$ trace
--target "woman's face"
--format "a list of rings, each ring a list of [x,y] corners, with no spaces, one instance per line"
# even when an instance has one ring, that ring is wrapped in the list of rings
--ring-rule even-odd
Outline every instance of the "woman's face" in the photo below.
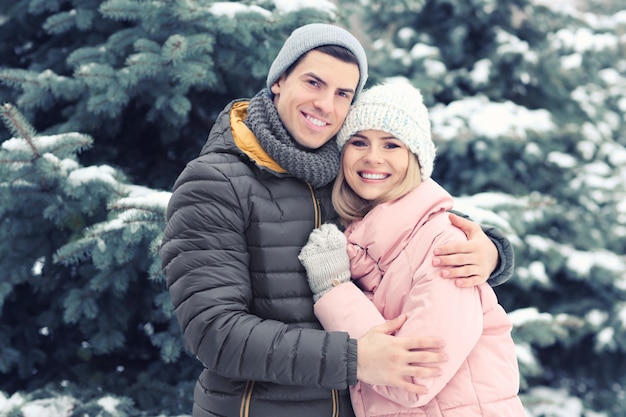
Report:
[[[410,152],[403,142],[388,133],[377,130],[365,130],[354,134],[347,142],[343,153],[342,164],[346,182],[354,192],[362,198],[369,201],[378,199],[403,182],[406,176],[409,162]]]

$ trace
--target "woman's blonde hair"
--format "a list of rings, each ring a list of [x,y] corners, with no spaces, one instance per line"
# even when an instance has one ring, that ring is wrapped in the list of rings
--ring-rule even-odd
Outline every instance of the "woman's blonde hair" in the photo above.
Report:
[[[332,202],[335,209],[339,216],[342,223],[346,225],[356,220],[362,219],[372,208],[381,203],[394,200],[407,194],[419,185],[422,181],[420,173],[420,167],[417,156],[408,150],[408,164],[405,177],[402,182],[387,193],[376,200],[369,201],[364,199],[357,195],[347,183],[342,163],[332,191]],[[346,147],[345,145],[341,152],[341,157],[342,161]]]

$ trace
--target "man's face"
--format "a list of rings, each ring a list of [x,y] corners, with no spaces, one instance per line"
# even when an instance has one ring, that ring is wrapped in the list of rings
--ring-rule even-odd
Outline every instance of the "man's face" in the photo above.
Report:
[[[327,54],[314,50],[307,53],[288,76],[284,74],[272,85],[271,90],[274,95],[274,102],[281,120],[289,133],[300,146],[310,149],[317,149],[323,145],[338,132],[347,115],[356,90],[359,79],[359,70],[356,64],[344,62]]]

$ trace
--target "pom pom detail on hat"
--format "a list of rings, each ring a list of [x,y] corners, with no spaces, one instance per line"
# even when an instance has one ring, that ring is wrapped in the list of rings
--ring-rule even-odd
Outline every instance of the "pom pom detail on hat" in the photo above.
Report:
[[[287,39],[270,67],[267,78],[266,83],[267,88],[271,90],[271,87],[291,65],[303,55],[308,52],[318,47],[329,45],[335,45],[343,47],[352,52],[357,58],[360,76],[355,95],[356,97],[361,92],[368,78],[368,67],[366,54],[360,42],[348,31],[340,27],[328,24],[320,23],[313,23],[295,29]]]
[[[410,151],[416,155],[419,162],[422,179],[429,178],[432,174],[436,152],[436,148],[431,137],[431,126],[427,109],[423,102],[423,98],[419,90],[407,83],[384,83],[363,91],[353,104],[343,125],[336,137],[338,145],[341,149],[356,132],[368,130],[379,130],[389,133],[404,143]]]

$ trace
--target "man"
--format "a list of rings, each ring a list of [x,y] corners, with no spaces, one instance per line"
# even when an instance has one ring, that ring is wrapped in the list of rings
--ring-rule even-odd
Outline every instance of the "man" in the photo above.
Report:
[[[410,377],[439,374],[436,363],[446,360],[440,341],[423,335],[408,339],[391,336],[403,324],[404,316],[372,329],[359,340],[350,339],[347,333],[323,331],[315,316],[306,274],[297,256],[314,227],[337,220],[329,196],[340,160],[334,137],[344,121],[351,104],[367,81],[367,61],[363,48],[350,33],[333,25],[313,24],[298,28],[287,40],[268,72],[267,87],[250,100],[233,100],[219,116],[199,157],[190,162],[177,179],[168,209],[168,221],[160,252],[170,294],[187,346],[205,367],[195,387],[193,416],[353,416],[347,388],[360,380],[372,384],[396,386],[420,394],[426,387],[412,384]],[[492,231],[495,244],[475,225],[455,217],[470,239],[466,244],[440,249],[438,260],[450,278],[470,277],[460,285],[483,283],[498,263],[498,248],[502,254],[499,268],[491,280],[501,281],[511,275],[512,253],[505,238]]]

